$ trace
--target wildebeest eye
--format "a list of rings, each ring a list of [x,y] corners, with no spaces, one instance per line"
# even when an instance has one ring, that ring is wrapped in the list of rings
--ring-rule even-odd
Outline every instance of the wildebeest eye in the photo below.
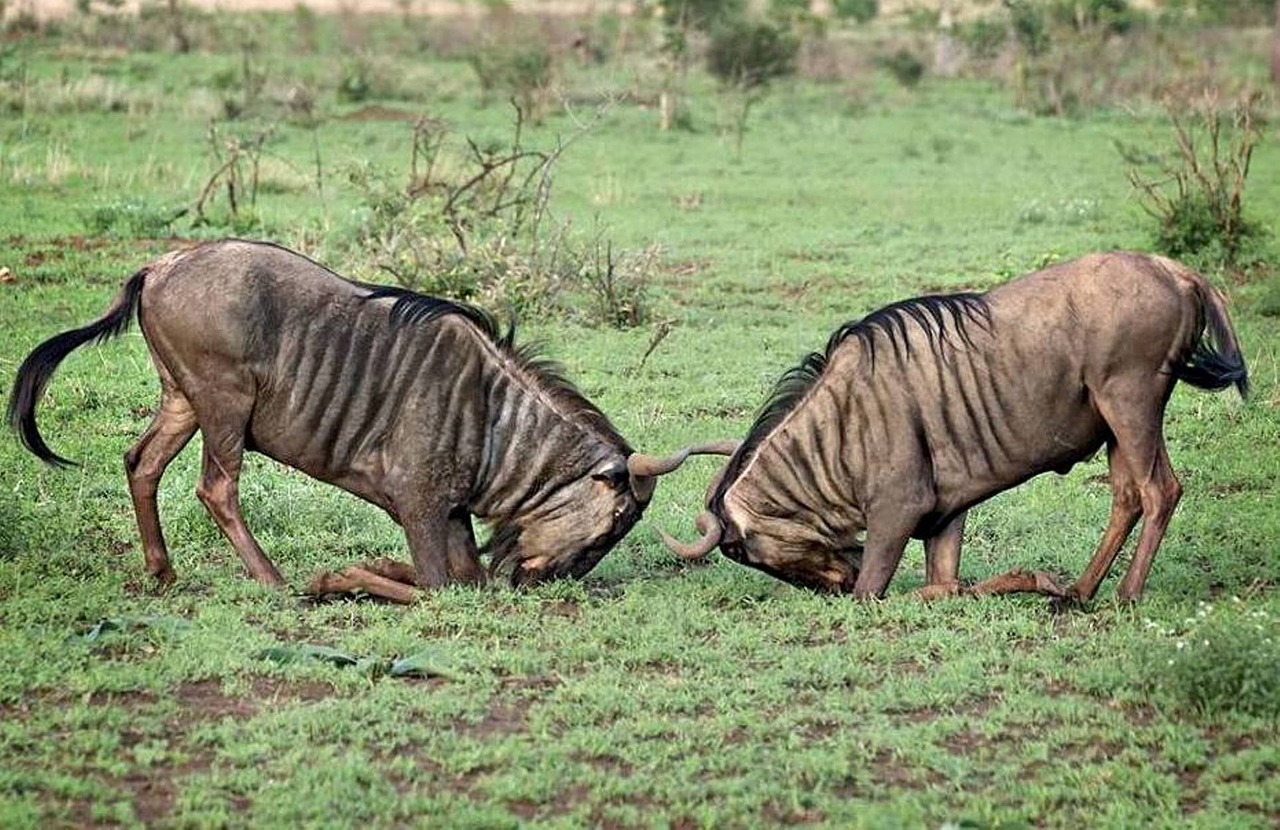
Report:
[[[594,480],[606,482],[614,490],[621,491],[630,487],[630,475],[625,465],[619,465],[591,475]]]

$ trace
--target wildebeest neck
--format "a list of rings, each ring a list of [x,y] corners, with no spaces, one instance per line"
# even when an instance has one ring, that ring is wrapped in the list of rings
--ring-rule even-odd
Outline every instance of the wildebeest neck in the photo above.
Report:
[[[391,320],[396,325],[422,324],[446,315],[459,315],[473,324],[480,334],[478,345],[489,354],[478,378],[473,380],[481,385],[487,413],[482,462],[475,479],[471,506],[480,517],[501,521],[536,506],[562,484],[586,474],[595,465],[613,454],[624,460],[632,450],[603,413],[566,378],[558,364],[540,355],[535,347],[515,344],[514,324],[502,332],[492,314],[477,307],[396,288],[376,289],[367,299],[392,298]]]
[[[878,346],[890,348],[894,362],[910,360],[914,351],[910,328],[921,329],[934,356],[941,360],[943,348],[955,338],[966,345],[970,343],[969,325],[974,324],[983,329],[991,328],[991,312],[983,295],[967,292],[948,295],[917,297],[884,307],[858,320],[850,320],[834,332],[823,351],[810,353],[797,365],[783,373],[755,419],[739,449],[726,465],[721,481],[708,502],[708,508],[724,520],[724,496],[764,445],[773,439],[784,422],[798,411],[817,386],[836,349],[852,338],[865,348],[873,371]]]

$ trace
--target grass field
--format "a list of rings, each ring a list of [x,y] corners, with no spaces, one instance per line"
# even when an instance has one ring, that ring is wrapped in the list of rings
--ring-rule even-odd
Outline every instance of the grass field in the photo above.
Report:
[[[715,556],[702,566],[679,563],[656,541],[655,524],[689,535],[713,462],[694,462],[662,481],[644,520],[586,579],[529,589],[445,590],[409,609],[356,600],[318,604],[252,584],[193,494],[200,453],[192,446],[169,468],[159,502],[179,581],[162,595],[146,584],[120,458],[156,406],[158,387],[139,334],[78,352],[63,365],[40,409],[46,439],[82,467],[45,469],[10,435],[0,440],[0,826],[461,826],[1273,827],[1280,823],[1280,408],[1280,289],[1267,266],[1243,276],[1218,273],[1253,375],[1251,400],[1178,388],[1165,422],[1173,464],[1187,489],[1139,606],[1117,605],[1112,578],[1090,606],[1054,616],[1041,599],[1017,597],[919,602],[905,595],[923,582],[921,549],[914,543],[883,603],[812,595]],[[696,440],[741,436],[776,378],[842,322],[914,293],[986,287],[1043,264],[1099,249],[1150,247],[1152,223],[1135,202],[1114,142],[1165,144],[1171,134],[1157,106],[1106,107],[1072,119],[1032,118],[991,81],[929,78],[908,90],[876,71],[839,82],[786,81],[754,110],[740,159],[721,131],[717,90],[697,72],[687,81],[692,129],[659,132],[641,66],[564,67],[563,97],[525,139],[542,148],[577,132],[602,101],[617,99],[560,157],[550,207],[560,221],[601,229],[620,251],[659,245],[650,324],[620,331],[547,316],[522,321],[522,339],[538,339],[638,449],[661,453]],[[0,51],[0,384],[7,388],[22,357],[43,338],[94,319],[137,266],[188,238],[253,235],[300,249],[359,279],[380,278],[354,241],[370,207],[352,172],[371,166],[400,178],[409,166],[413,116],[427,111],[481,144],[511,137],[511,111],[498,98],[485,105],[465,60],[412,56],[397,26],[371,31],[369,72],[381,91],[358,102],[336,97],[352,68],[322,20],[317,51],[300,49],[301,16],[218,19],[260,46],[175,54],[84,46],[68,39],[10,39]],[[975,580],[1021,566],[1077,575],[1104,529],[1111,499],[1100,458],[1063,477],[1043,476],[974,510],[962,573]],[[407,556],[399,529],[375,508],[255,456],[241,483],[246,520],[296,590],[316,571],[379,555]],[[217,167],[227,138],[268,131],[255,204],[231,218],[220,186],[199,229],[186,214]],[[1280,228],[1280,153],[1271,127],[1250,171],[1248,214],[1265,227]],[[354,666],[288,655],[310,644],[362,659]],[[314,94],[313,120],[289,108],[289,88]],[[1246,50],[1238,58],[1241,76],[1262,76],[1263,56]],[[228,104],[245,105],[247,77],[259,78],[248,113],[228,121]],[[401,657],[414,657],[411,677],[387,671]],[[644,360],[661,320],[671,331]]]

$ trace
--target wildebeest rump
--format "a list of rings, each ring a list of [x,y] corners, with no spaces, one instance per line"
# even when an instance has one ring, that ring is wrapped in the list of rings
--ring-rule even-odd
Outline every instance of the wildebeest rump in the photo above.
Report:
[[[1182,489],[1171,468],[1163,437],[1163,412],[1177,380],[1215,391],[1233,384],[1247,395],[1247,370],[1220,295],[1200,275],[1167,258],[1129,253],[1091,255],[1022,277],[987,292],[922,297],[894,304],[837,329],[824,352],[812,354],[782,378],[768,404],[708,491],[707,508],[697,519],[702,540],[685,545],[665,537],[672,550],[689,557],[703,556],[717,545],[728,557],[795,584],[869,597],[883,595],[910,537],[925,541],[927,596],[958,592],[961,538],[967,509],[1044,471],[1065,472],[1106,445],[1113,498],[1110,522],[1087,568],[1066,593],[1071,599],[1090,599],[1140,517],[1144,526],[1118,596],[1137,600]],[[1026,576],[1020,587],[1057,590]]]
[[[34,407],[60,361],[81,344],[120,334],[136,314],[161,382],[161,403],[149,427],[124,457],[148,571],[163,583],[174,578],[156,507],[157,485],[165,468],[199,428],[203,437],[203,467],[196,493],[256,579],[279,586],[284,581],[243,522],[237,494],[243,451],[255,450],[383,507],[405,530],[420,587],[486,580],[472,530],[472,514],[493,523],[490,570],[509,569],[513,583],[588,572],[633,525],[651,498],[656,478],[684,458],[663,459],[634,453],[604,415],[544,360],[514,345],[511,331],[501,334],[490,315],[470,306],[397,289],[351,283],[299,254],[268,244],[231,240],[170,253],[132,275],[106,315],[90,325],[55,336],[36,348],[17,371],[8,417],[29,449],[50,464],[68,463],[50,450],[37,429]]]

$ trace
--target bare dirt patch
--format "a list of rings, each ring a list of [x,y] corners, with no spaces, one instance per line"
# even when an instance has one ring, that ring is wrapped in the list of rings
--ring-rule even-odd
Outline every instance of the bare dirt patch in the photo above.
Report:
[[[940,787],[947,781],[937,770],[918,767],[908,764],[900,757],[890,750],[880,749],[872,759],[870,765],[874,780],[880,785],[894,789],[930,789]]]
[[[826,818],[825,814],[820,810],[808,808],[796,808],[784,807],[773,802],[764,805],[761,813],[768,823],[777,825],[794,826],[822,823]]]
[[[359,122],[384,121],[415,121],[419,116],[413,112],[380,104],[370,104],[343,116],[341,120]]]
[[[148,742],[163,741],[174,753],[173,760],[151,766],[134,767],[118,778],[105,779],[103,784],[129,797],[136,819],[146,827],[162,822],[171,815],[183,782],[187,777],[211,769],[217,754],[211,749],[190,746],[186,738],[199,723],[226,718],[247,719],[257,714],[265,703],[276,701],[311,701],[333,696],[332,686],[318,682],[297,682],[262,677],[253,679],[250,690],[245,696],[227,695],[220,681],[211,679],[181,684],[166,694],[147,691],[95,692],[86,699],[90,705],[121,708],[138,715],[140,720],[169,701],[176,702],[177,712],[164,716],[162,735],[126,730],[120,734],[120,745],[127,753]],[[94,826],[94,802],[72,804],[71,812],[82,826]],[[40,703],[63,705],[65,695],[50,695]],[[8,707],[15,714],[22,713],[15,707]],[[11,711],[0,710],[6,718]]]
[[[251,693],[245,697],[228,696],[223,692],[221,681],[207,680],[184,684],[175,689],[174,697],[187,717],[206,720],[219,719],[226,716],[251,717],[259,711],[264,701],[311,701],[332,696],[334,688],[329,684],[316,681],[301,683],[265,677],[254,678]]]

